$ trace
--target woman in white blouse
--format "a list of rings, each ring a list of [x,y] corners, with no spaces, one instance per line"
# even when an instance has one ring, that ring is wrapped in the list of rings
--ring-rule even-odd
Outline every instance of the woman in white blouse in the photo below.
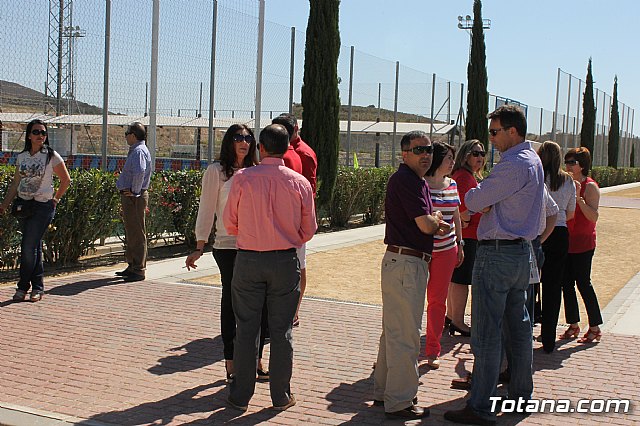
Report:
[[[227,200],[233,177],[238,170],[255,165],[256,147],[256,141],[250,128],[242,124],[233,124],[226,132],[222,140],[220,156],[218,160],[209,165],[202,178],[202,191],[196,223],[195,232],[197,243],[196,250],[187,257],[186,262],[187,268],[197,268],[196,261],[202,256],[204,248],[213,230],[214,239],[213,248],[213,254],[220,271],[222,286],[221,313],[221,331],[223,343],[226,373],[228,382],[232,381],[234,376],[233,359],[233,342],[236,327],[231,295],[231,285],[237,250],[236,245],[236,237],[228,234],[222,222],[222,216]],[[258,375],[268,375],[263,370],[260,359],[258,366]],[[262,350],[264,333],[261,333],[260,354]]]
[[[47,126],[42,120],[33,120],[27,125],[24,149],[17,155],[15,176],[0,207],[0,214],[4,214],[16,196],[29,203],[29,207],[24,207],[29,212],[20,219],[22,235],[21,246],[20,277],[13,300],[17,302],[24,301],[31,287],[30,302],[36,302],[42,299],[44,292],[44,269],[42,257],[42,241],[45,233],[54,216],[56,207],[62,197],[70,185],[71,180],[63,160],[58,153],[49,147]],[[60,183],[58,189],[54,193],[53,180],[54,173],[59,179]]]

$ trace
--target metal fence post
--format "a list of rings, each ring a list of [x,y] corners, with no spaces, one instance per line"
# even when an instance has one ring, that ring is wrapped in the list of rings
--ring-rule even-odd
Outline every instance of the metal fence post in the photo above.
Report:
[[[392,166],[395,167],[396,160],[395,149],[395,142],[397,130],[397,120],[398,104],[399,82],[399,61],[396,61],[395,89],[394,106],[394,121],[393,125],[392,150]]]
[[[560,68],[558,68],[557,79],[556,89],[555,108],[552,119],[553,119],[552,126],[552,132],[551,137],[555,142],[556,138],[557,122],[558,116],[559,96],[560,76],[560,72],[561,72]]]
[[[215,130],[214,126],[215,112],[214,108],[215,92],[215,68],[216,50],[217,20],[217,10],[218,2],[217,0],[213,0],[212,21],[211,51],[210,58],[210,77],[209,110],[208,142],[207,155],[207,159],[208,163],[211,163],[214,157],[215,149]]]
[[[152,169],[155,170],[156,148],[156,133],[157,111],[158,84],[157,80],[158,72],[158,57],[159,35],[159,14],[160,0],[153,0],[152,38],[151,66],[150,89],[150,102],[148,138],[149,149],[151,154]]]
[[[101,166],[101,170],[107,170],[108,138],[108,110],[109,102],[108,98],[109,94],[109,78],[110,56],[110,33],[111,11],[111,0],[106,0],[105,3],[106,7],[105,12],[105,48],[104,57],[103,80],[103,104],[102,125]]]
[[[431,102],[431,111],[430,118],[429,137],[430,141],[432,138],[433,130],[434,126],[433,123],[434,119],[435,97],[435,89],[436,75],[434,72],[432,75],[432,81]]]
[[[295,56],[295,27],[291,27],[291,41],[290,64],[290,71],[289,94],[289,113],[291,114],[293,113],[294,91],[294,86]]]
[[[346,149],[346,158],[345,165],[348,167],[350,164],[350,153],[351,133],[352,111],[353,78],[354,54],[354,46],[351,46],[350,51],[350,70],[349,83],[348,106],[347,134]]]
[[[258,139],[261,128],[260,122],[261,116],[262,86],[262,76],[263,62],[265,15],[265,0],[260,0],[259,7],[258,43],[257,50],[256,82],[255,119],[255,126],[254,135]]]

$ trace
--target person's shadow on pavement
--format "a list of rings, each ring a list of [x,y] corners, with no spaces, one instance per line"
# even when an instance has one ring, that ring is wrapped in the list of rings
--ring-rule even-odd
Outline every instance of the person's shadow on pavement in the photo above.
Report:
[[[159,359],[157,364],[147,369],[149,372],[156,375],[164,375],[194,370],[211,365],[219,361],[223,360],[222,337],[219,335],[214,338],[205,338],[194,340],[178,347],[168,349],[168,351],[177,353]]]
[[[121,284],[126,284],[121,277],[110,277],[108,278],[96,279],[74,282],[57,286],[45,291],[45,294],[59,296],[74,296],[86,291],[97,289],[103,287]]]

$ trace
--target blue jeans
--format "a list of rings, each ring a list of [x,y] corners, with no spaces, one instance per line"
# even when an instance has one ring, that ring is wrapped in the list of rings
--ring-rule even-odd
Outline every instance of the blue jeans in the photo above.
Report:
[[[510,346],[511,353],[510,362],[511,377],[509,387],[509,398],[519,398],[530,399],[533,391],[532,370],[532,333],[529,315],[525,306],[529,284],[529,247],[527,241],[519,244],[505,245],[479,245],[474,266],[472,288],[472,331],[471,346],[475,358],[472,385],[468,405],[475,413],[488,420],[495,420],[496,413],[490,412],[491,404],[490,397],[495,395],[502,355],[502,334],[505,333],[505,344]]]
[[[30,217],[20,220],[22,233],[20,269],[20,277],[17,287],[27,292],[32,287],[34,292],[40,292],[44,291],[43,277],[44,273],[44,269],[42,257],[42,241],[44,234],[54,217],[55,210],[52,199],[47,202],[34,202],[34,214]]]

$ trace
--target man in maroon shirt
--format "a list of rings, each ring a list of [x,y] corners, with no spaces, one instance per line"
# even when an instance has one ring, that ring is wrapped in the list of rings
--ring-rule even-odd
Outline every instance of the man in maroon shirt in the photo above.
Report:
[[[289,150],[293,149],[300,159],[302,172],[300,172],[309,182],[315,195],[317,181],[316,177],[317,169],[317,158],[315,153],[311,147],[300,138],[299,133],[299,128],[297,120],[293,114],[284,113],[272,120],[272,124],[279,124],[284,126],[289,134],[290,138],[290,142]],[[301,271],[300,290],[300,298],[294,319],[294,326],[299,325],[298,314],[300,306],[306,287],[306,243],[298,251],[298,255],[300,262]],[[297,171],[294,167],[288,165],[285,157],[285,165]]]

